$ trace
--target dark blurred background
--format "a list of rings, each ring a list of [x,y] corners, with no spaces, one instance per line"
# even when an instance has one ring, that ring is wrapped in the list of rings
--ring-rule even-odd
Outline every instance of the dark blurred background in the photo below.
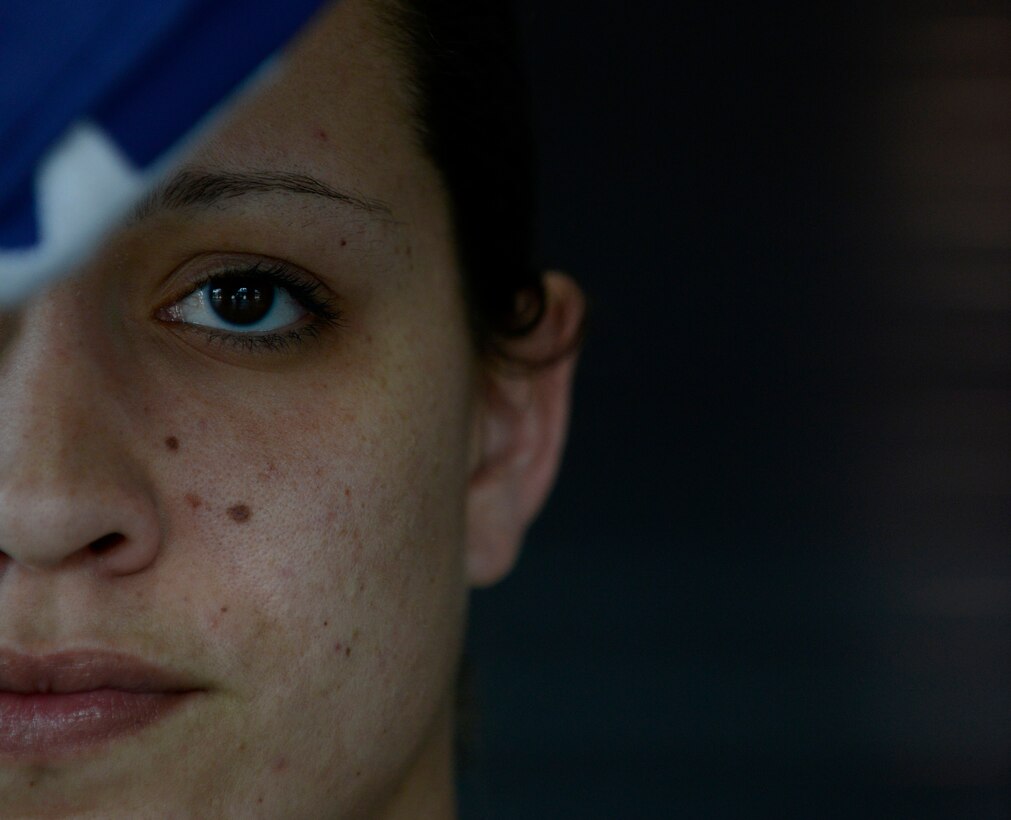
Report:
[[[474,597],[470,647],[479,717],[461,788],[465,818],[1011,818],[1011,15],[1007,4],[988,2],[790,6],[521,0],[518,6],[534,94],[541,163],[541,250],[545,263],[575,272],[593,299],[592,326],[577,384],[571,444],[557,490],[511,579]]]

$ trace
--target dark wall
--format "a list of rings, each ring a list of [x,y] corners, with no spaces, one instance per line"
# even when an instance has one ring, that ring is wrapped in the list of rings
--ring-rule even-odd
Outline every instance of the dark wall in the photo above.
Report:
[[[583,280],[592,300],[591,330],[579,376],[570,448],[557,490],[512,579],[475,595],[470,645],[480,719],[462,786],[464,817],[779,817],[1011,817],[1011,279],[1011,174],[1011,17],[1000,4],[753,7],[747,13],[708,4],[525,1],[519,10],[534,89],[541,158],[541,250],[546,264],[566,268]]]

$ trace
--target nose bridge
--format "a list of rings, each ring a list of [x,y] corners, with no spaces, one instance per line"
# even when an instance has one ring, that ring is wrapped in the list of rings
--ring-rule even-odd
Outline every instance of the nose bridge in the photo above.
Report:
[[[102,327],[86,328],[70,310],[75,307],[57,295],[25,310],[17,337],[2,351],[0,362],[0,549],[5,557],[29,567],[54,567],[75,553],[93,554],[106,565],[135,572],[152,559],[158,538],[156,517],[140,466],[130,457],[123,397],[105,371],[116,363],[103,355]]]
[[[59,318],[55,305],[42,305],[25,313],[20,322],[21,331],[4,352],[0,364],[0,482],[6,485],[14,478],[16,483],[38,483],[58,474],[68,480],[88,458],[85,451],[93,442],[96,423],[101,420],[103,408],[94,401],[93,392],[100,393],[99,376],[86,340],[79,337],[74,344],[72,322]]]

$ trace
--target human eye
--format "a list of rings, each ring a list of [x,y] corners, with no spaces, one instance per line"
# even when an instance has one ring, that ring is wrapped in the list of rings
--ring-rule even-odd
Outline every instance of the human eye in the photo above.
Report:
[[[187,284],[184,295],[175,298],[156,312],[156,318],[186,330],[202,332],[208,340],[244,350],[281,351],[308,338],[317,338],[322,330],[339,325],[340,315],[334,299],[318,281],[280,261],[231,261]]]

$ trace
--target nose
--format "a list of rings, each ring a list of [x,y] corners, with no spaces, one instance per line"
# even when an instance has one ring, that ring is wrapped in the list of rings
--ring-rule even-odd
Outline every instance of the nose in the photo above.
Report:
[[[22,316],[21,331],[0,353],[0,573],[12,563],[33,570],[49,569],[81,561],[107,575],[120,576],[141,572],[156,560],[161,539],[157,510],[142,468],[131,456],[124,434],[127,415],[113,381],[108,377],[109,363],[97,356],[94,347],[79,339],[68,324],[47,316]]]

